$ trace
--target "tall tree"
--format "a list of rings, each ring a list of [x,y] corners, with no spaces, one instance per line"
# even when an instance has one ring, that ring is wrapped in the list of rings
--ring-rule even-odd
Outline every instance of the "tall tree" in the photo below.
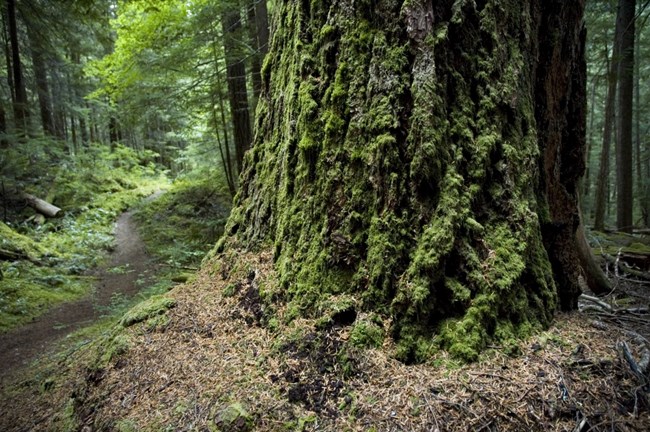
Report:
[[[16,14],[16,7],[15,0],[6,0],[8,23],[9,39],[10,41],[13,72],[13,81],[15,94],[14,109],[14,117],[16,127],[20,133],[27,134],[29,116],[27,95],[22,70],[22,65],[20,57],[20,52]]]
[[[226,62],[226,74],[229,96],[230,107],[234,132],[233,134],[238,172],[241,172],[244,154],[250,146],[252,139],[251,124],[246,80],[247,78],[243,52],[237,45],[241,38],[241,15],[238,7],[223,11],[222,16],[223,40]]]
[[[633,124],[634,65],[635,20],[636,0],[619,0],[617,26],[621,31],[619,42],[620,46],[620,60],[618,64],[618,104],[616,153],[617,171],[617,228],[622,231],[632,232],[633,226],[633,144],[632,140]]]
[[[330,304],[346,300],[355,307],[390,314],[400,357],[406,361],[422,359],[432,342],[449,349],[452,354],[471,360],[492,340],[503,340],[549,324],[556,308],[576,308],[582,269],[576,232],[579,228],[578,181],[584,170],[585,124],[584,1],[532,0],[505,3],[495,0],[479,2],[377,1],[372,9],[359,2],[345,1],[339,3],[278,1],[274,34],[263,74],[263,87],[258,109],[256,142],[246,159],[240,192],[227,227],[228,239],[222,244],[253,248],[271,244],[284,298],[305,313],[326,313]]]
[[[268,20],[268,16],[266,0],[251,0],[247,7],[249,35],[251,41],[251,45],[254,51],[251,55],[251,72],[253,87],[253,101],[251,105],[251,111],[255,113],[255,107],[261,91],[261,67],[264,56],[268,50],[268,39],[269,35]]]
[[[596,196],[594,226],[596,230],[603,231],[605,228],[605,218],[610,168],[609,170],[611,141],[613,133],[613,128],[616,117],[615,109],[616,105],[616,92],[618,81],[618,65],[620,45],[618,41],[620,34],[619,22],[617,19],[616,30],[614,35],[613,52],[607,66],[608,71],[607,78],[607,90],[605,106],[603,135],[601,151],[599,163],[599,174],[596,180]],[[609,58],[609,49],[606,45],[605,59]]]
[[[32,23],[28,23],[27,30],[31,54],[32,63],[41,117],[42,128],[45,133],[51,136],[56,136],[52,111],[52,107],[45,60],[43,54],[44,54],[43,41],[39,39],[40,34],[34,30]]]

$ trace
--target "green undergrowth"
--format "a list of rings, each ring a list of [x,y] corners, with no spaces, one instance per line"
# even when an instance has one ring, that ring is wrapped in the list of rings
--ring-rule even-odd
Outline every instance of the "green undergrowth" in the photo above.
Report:
[[[34,195],[42,197],[62,209],[63,216],[45,220],[41,225],[32,222],[33,211],[29,208],[13,208],[9,213],[12,219],[0,225],[2,236],[1,250],[13,252],[2,256],[0,262],[0,331],[4,331],[29,321],[57,303],[75,300],[89,293],[94,279],[88,275],[90,270],[98,266],[113,247],[113,223],[119,214],[166,183],[165,179],[148,160],[152,157],[147,153],[140,154],[129,148],[119,146],[112,152],[106,147],[91,148],[71,162],[61,164],[51,179],[25,183],[23,188]]]
[[[155,201],[142,202],[135,215],[141,234],[149,252],[167,265],[180,282],[188,276],[182,273],[183,269],[192,269],[197,266],[206,252],[210,250],[223,233],[224,225],[230,211],[231,199],[225,186],[208,175],[202,176],[194,175],[180,178],[174,181],[167,192]]]
[[[40,388],[42,393],[56,392],[71,386],[76,389],[73,396],[56,404],[52,423],[57,430],[73,430],[79,428],[79,417],[78,406],[93,405],[93,400],[86,400],[86,387],[99,379],[107,368],[127,355],[133,344],[132,332],[149,332],[166,327],[169,323],[167,311],[176,305],[175,300],[165,295],[175,284],[173,279],[177,277],[181,265],[186,266],[198,265],[202,255],[198,253],[180,255],[166,250],[165,245],[182,249],[178,244],[189,245],[198,248],[200,235],[206,235],[197,227],[204,226],[208,221],[194,223],[188,219],[192,217],[192,213],[188,211],[181,217],[173,211],[183,204],[213,197],[212,193],[201,193],[210,190],[187,181],[177,181],[169,187],[169,191],[155,200],[144,200],[137,207],[137,219],[141,222],[139,226],[147,249],[159,259],[167,261],[171,265],[157,272],[154,282],[142,288],[134,297],[129,298],[122,295],[114,295],[110,305],[104,308],[102,319],[67,336],[57,352],[38,361],[33,367],[35,372],[29,380],[7,390],[20,395],[27,388]],[[116,273],[125,270],[121,268],[115,268]],[[230,200],[224,200],[226,208]],[[84,374],[78,375],[82,369]]]

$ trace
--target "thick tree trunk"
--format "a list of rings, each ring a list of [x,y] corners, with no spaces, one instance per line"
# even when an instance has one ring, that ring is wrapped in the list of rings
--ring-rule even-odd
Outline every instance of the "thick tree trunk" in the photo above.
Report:
[[[620,41],[620,60],[618,64],[618,108],[619,112],[618,119],[616,151],[617,173],[617,230],[632,233],[633,227],[633,171],[632,131],[633,109],[634,69],[635,12],[635,0],[619,0],[619,6],[616,26],[622,30]]]
[[[331,303],[350,298],[357,307],[390,315],[400,359],[423,360],[427,346],[437,345],[464,359],[473,359],[492,340],[502,341],[548,325],[557,307],[576,308],[581,268],[577,233],[579,229],[578,181],[584,170],[585,96],[584,32],[582,26],[583,1],[537,0],[505,3],[494,0],[480,2],[378,1],[371,10],[351,0],[342,0],[334,3],[278,1],[273,41],[263,72],[263,88],[257,114],[257,141],[246,159],[240,192],[227,228],[229,244],[253,248],[272,243],[285,298],[307,314],[323,314]]]
[[[224,46],[226,61],[226,75],[229,94],[229,98],[234,134],[234,139],[238,172],[242,171],[242,163],[245,152],[249,149],[252,139],[251,126],[246,79],[246,68],[243,59],[243,54],[237,47],[235,37],[240,37],[241,17],[238,9],[232,9],[222,15]]]

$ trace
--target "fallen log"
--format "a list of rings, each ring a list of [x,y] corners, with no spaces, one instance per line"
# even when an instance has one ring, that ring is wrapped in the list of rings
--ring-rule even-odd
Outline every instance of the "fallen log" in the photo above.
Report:
[[[53,218],[57,216],[62,210],[52,204],[33,195],[24,192],[20,195],[26,202],[28,205],[41,214],[47,217]]]

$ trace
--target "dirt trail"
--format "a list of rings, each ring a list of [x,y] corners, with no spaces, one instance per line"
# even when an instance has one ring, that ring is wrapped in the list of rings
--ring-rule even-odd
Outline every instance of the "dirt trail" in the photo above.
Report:
[[[8,376],[20,368],[26,366],[39,355],[49,350],[63,337],[71,332],[91,323],[102,315],[102,309],[110,305],[113,294],[132,297],[141,287],[137,280],[152,276],[155,270],[155,266],[145,250],[144,244],[137,232],[132,210],[121,214],[115,225],[115,236],[116,248],[111,254],[108,263],[92,273],[97,279],[95,283],[95,292],[87,297],[77,301],[59,305],[30,323],[0,335],[0,380]],[[155,199],[161,193],[157,193],[147,198],[147,200]],[[119,272],[109,270],[119,267]]]

